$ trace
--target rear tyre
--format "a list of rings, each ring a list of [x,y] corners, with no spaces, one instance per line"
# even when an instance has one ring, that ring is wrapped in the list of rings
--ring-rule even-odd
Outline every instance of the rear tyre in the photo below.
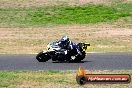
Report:
[[[39,53],[36,57],[36,59],[40,62],[45,62],[49,60],[50,58],[50,57],[47,53],[43,53],[43,51]]]

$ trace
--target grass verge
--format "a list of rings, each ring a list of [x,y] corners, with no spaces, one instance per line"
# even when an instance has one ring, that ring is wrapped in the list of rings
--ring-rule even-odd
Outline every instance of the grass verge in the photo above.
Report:
[[[56,87],[54,88],[58,87],[73,88],[79,87],[80,88],[86,88],[88,87],[93,88],[97,88],[101,87],[102,88],[107,87],[118,88],[116,87],[121,88],[130,88],[132,87],[132,83],[128,84],[87,84],[83,86],[79,86],[76,82],[75,78],[76,74],[76,73],[75,69],[74,71],[61,71],[55,70],[43,71],[39,70],[41,71],[0,71],[0,87],[3,88],[31,88],[29,87],[34,88],[38,87],[41,88],[49,88]],[[130,70],[102,70],[104,71],[100,70],[90,70],[92,71],[87,70],[86,72],[88,73],[97,74],[128,74],[132,75],[132,71]]]
[[[0,8],[0,27],[41,27],[54,25],[69,24],[86,24],[90,23],[107,22],[114,21],[122,17],[132,17],[131,8],[130,8],[132,5],[131,3],[121,3],[123,4],[111,5],[113,6],[100,5],[88,4],[76,6],[77,5],[70,6],[66,5],[54,6],[47,6],[35,7],[11,8]]]
[[[0,53],[9,54],[27,54],[36,53],[46,48],[47,43],[53,40],[58,39],[62,36],[64,35],[68,35],[69,36],[71,40],[75,41],[76,43],[81,42],[90,42],[92,46],[92,52],[98,52],[96,51],[103,52],[131,52],[132,50],[132,16],[131,9],[132,3],[127,3],[129,2],[121,3],[114,3],[110,5],[99,4],[67,5],[40,6],[39,8],[38,6],[20,7],[19,6],[16,8],[12,7],[8,8],[4,7],[0,8],[0,34],[1,32],[0,39]],[[58,26],[53,26],[56,25]]]
[[[92,47],[90,51],[95,52],[132,52],[132,30],[128,28],[123,28],[115,27],[115,25],[101,24],[94,25],[67,25],[54,27],[36,28],[0,28],[1,35],[0,36],[0,42],[1,40],[0,47],[0,53],[7,54],[29,54],[36,53],[42,50],[46,49],[46,46],[48,42],[61,38],[61,36],[66,35],[73,41],[77,43],[82,42],[90,42]]]

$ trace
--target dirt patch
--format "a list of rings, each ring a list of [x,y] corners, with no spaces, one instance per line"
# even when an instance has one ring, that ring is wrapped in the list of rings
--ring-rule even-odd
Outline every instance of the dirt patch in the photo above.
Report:
[[[124,37],[122,36],[126,37],[129,36],[127,37],[132,36],[132,30],[128,29],[123,28],[125,29],[121,28],[123,29],[119,28],[120,29],[116,28],[117,29],[113,28],[112,29],[106,30],[95,32],[94,33],[93,37],[111,37],[111,38],[115,37],[113,38],[118,37]]]
[[[12,85],[11,85],[7,88],[37,88],[35,87],[39,88],[43,88],[43,87],[39,85],[39,82],[33,81],[28,81],[24,80],[26,81],[22,80],[24,81],[20,80],[16,83],[18,84]]]
[[[52,83],[48,83],[44,85],[43,84],[43,88],[73,88],[73,86],[64,84],[60,84]]]
[[[128,28],[132,29],[132,17],[128,17],[124,18],[123,17],[119,19],[114,22],[113,24],[117,26],[115,27],[122,28]]]
[[[68,25],[52,27],[42,28],[0,28],[0,34],[1,32],[0,39],[1,43],[0,44],[0,53],[35,53],[40,51],[46,48],[47,43],[53,40],[55,40],[61,38],[61,36],[67,35],[71,38],[70,39],[77,43],[80,42],[90,42],[94,48],[95,46],[99,49],[103,49],[104,47],[104,50],[108,48],[109,50],[112,45],[113,49],[114,47],[120,49],[125,48],[119,46],[125,46],[129,47],[130,50],[132,45],[132,30],[128,28],[118,28],[114,26],[116,25],[102,24],[96,24],[92,25]],[[95,49],[91,50],[94,51],[94,50]],[[126,48],[125,51],[127,50]]]
[[[85,4],[89,3],[98,4],[109,4],[113,1],[109,0],[79,0],[80,3]]]
[[[73,39],[74,39],[76,35],[76,37],[81,37],[78,35],[84,35],[89,36],[89,35],[94,38],[97,37],[110,37],[119,36],[117,37],[122,36],[132,36],[132,30],[128,28],[114,28],[114,26],[112,25],[104,24],[106,25],[102,24],[97,25],[99,24],[96,25],[69,25],[53,27],[45,28],[0,28],[0,34],[1,32],[0,39],[45,39],[43,40],[47,39],[47,38],[52,40],[53,39],[60,38],[60,36],[67,35],[68,35]]]
[[[29,7],[33,6],[38,7],[43,6],[47,6],[51,5],[49,6],[56,5],[66,5],[64,4],[73,5],[77,5],[90,3],[97,4],[107,4],[105,5],[110,4],[116,1],[116,2],[120,1],[121,2],[131,2],[131,0],[117,0],[119,1],[115,0],[0,0],[0,8],[6,8],[15,7],[13,8],[20,7]]]

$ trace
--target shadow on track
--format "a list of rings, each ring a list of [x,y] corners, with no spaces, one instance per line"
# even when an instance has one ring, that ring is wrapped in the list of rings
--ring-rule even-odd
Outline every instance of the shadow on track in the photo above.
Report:
[[[65,62],[51,62],[54,63],[84,63],[93,62],[91,61],[87,61],[75,62],[67,62],[63,61]]]

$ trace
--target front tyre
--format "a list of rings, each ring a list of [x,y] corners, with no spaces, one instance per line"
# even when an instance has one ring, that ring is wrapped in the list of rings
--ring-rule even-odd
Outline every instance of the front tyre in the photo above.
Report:
[[[85,58],[86,54],[85,52],[82,52],[82,55],[75,56],[77,57],[73,60],[70,61],[72,62],[80,62]]]
[[[51,57],[47,54],[49,53],[43,53],[43,51],[39,53],[36,57],[36,59],[40,62],[45,62],[49,60]]]

